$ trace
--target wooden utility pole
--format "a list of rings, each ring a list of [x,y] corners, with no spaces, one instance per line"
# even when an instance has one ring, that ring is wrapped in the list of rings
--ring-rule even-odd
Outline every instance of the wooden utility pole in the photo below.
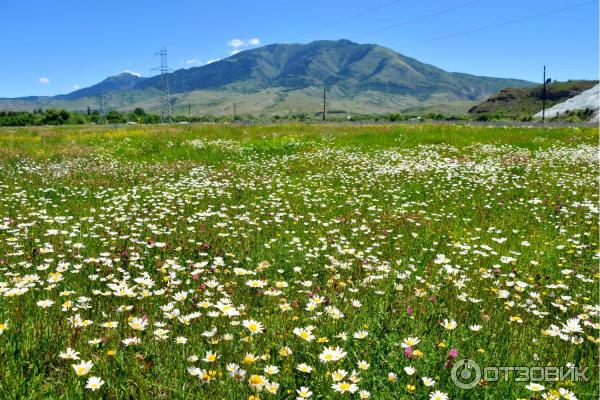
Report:
[[[326,120],[326,88],[324,88],[323,91],[323,112],[322,119],[324,123]]]
[[[545,112],[546,92],[546,67],[544,64],[543,71],[543,87],[542,100],[543,104],[542,115],[542,123],[546,122],[545,121]]]

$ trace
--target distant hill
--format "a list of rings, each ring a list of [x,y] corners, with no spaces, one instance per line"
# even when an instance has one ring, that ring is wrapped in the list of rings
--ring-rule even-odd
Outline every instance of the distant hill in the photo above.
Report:
[[[553,119],[559,119],[563,118],[568,119],[583,119],[591,122],[598,123],[599,119],[600,103],[600,84],[598,84],[589,89],[585,90],[577,95],[559,103],[544,111],[546,118]],[[542,118],[542,112],[539,112],[533,117],[538,118]]]
[[[543,85],[540,84],[529,88],[507,88],[492,96],[480,104],[471,108],[468,112],[471,115],[477,117],[496,117],[517,118],[530,117],[542,110],[543,104]],[[546,107],[549,108],[553,106],[577,95],[586,90],[590,89],[596,85],[599,81],[581,80],[576,81],[560,82],[553,82],[547,85],[546,92]]]
[[[438,110],[463,113],[471,106],[506,87],[527,87],[534,84],[523,80],[485,77],[449,72],[374,44],[359,44],[346,40],[331,41],[324,40],[303,44],[275,44],[241,52],[226,59],[199,67],[178,70],[168,74],[174,110],[186,113],[189,102],[195,113],[229,114],[232,102],[238,103],[239,113],[288,113],[317,112],[321,108],[322,88],[327,88],[329,110],[341,112],[393,112],[409,110]],[[103,92],[108,108],[128,110],[138,106],[152,111],[158,107],[161,83],[160,76],[140,78],[130,74],[122,74],[105,80],[96,85],[64,95],[13,99],[0,99],[0,109],[63,107],[70,110],[83,110],[88,106],[97,107],[97,96]]]
[[[58,100],[75,100],[87,97],[99,96],[104,93],[109,93],[123,91],[134,88],[139,83],[147,79],[131,73],[124,72],[117,75],[107,78],[99,83],[89,87],[77,90],[68,94],[55,96],[54,98]]]

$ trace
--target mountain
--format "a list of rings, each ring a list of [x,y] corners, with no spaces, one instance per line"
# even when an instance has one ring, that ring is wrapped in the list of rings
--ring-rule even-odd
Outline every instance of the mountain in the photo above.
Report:
[[[323,40],[304,44],[275,44],[241,52],[223,60],[199,67],[178,70],[169,74],[169,83],[175,110],[180,112],[187,111],[188,104],[192,105],[195,113],[229,114],[232,102],[239,103],[238,112],[275,114],[284,113],[317,112],[320,108],[323,88],[327,88],[328,107],[332,112],[371,113],[384,112],[441,110],[461,113],[478,102],[506,87],[527,87],[533,84],[524,80],[485,77],[448,72],[378,45],[353,43],[347,40],[329,41]],[[43,103],[44,107],[59,106],[73,110],[97,107],[97,96],[102,92],[108,107],[126,110],[139,106],[149,110],[157,109],[161,85],[161,77],[140,78],[127,73],[105,79],[96,85],[64,95],[47,98],[0,99],[0,109],[30,104],[33,109]]]
[[[99,83],[89,87],[77,90],[68,94],[55,96],[54,98],[58,100],[75,100],[87,97],[99,96],[104,93],[109,93],[123,91],[134,88],[138,84],[147,79],[128,72],[124,72],[114,76],[109,77]]]
[[[88,106],[93,109],[97,109],[100,105],[100,95],[104,95],[104,101],[108,108],[115,109],[125,109],[131,104],[153,97],[161,95],[155,91],[151,93],[145,93],[133,88],[138,83],[146,79],[127,72],[123,72],[115,76],[108,77],[99,83],[86,88],[79,89],[70,93],[54,96],[32,96],[8,99],[9,98],[0,98],[0,110],[13,111],[17,111],[24,110],[29,111],[40,108],[54,108],[65,109],[75,111],[82,111],[86,110]]]
[[[543,106],[543,85],[537,85],[529,88],[514,88],[504,89],[489,98],[480,104],[471,108],[468,112],[471,115],[484,119],[492,117],[523,118],[528,118],[541,111]],[[546,90],[546,107],[549,108],[566,100],[574,97],[598,84],[598,81],[586,80],[575,80],[564,82],[552,82],[547,85]]]

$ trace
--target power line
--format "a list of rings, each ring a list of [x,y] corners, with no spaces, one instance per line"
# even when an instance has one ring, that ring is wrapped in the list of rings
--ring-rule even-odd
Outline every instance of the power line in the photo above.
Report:
[[[297,38],[321,31],[359,17],[368,14],[375,12],[393,5],[405,0],[396,0],[361,12],[344,18],[327,25],[322,26],[318,28],[300,34],[290,38],[289,40],[293,40]]]
[[[373,31],[350,37],[349,39],[354,39],[382,32],[403,26],[407,25],[427,19],[436,16],[470,6],[479,3],[483,2],[485,0],[476,0],[456,6],[431,13],[412,19],[396,24],[390,25],[386,27]]]
[[[595,0],[580,3],[570,6],[556,9],[540,13],[502,22],[500,23],[484,26],[447,35],[437,37],[417,42],[396,46],[399,47],[410,47],[446,39],[467,35],[473,33],[508,25],[525,21],[561,12],[598,2]]]

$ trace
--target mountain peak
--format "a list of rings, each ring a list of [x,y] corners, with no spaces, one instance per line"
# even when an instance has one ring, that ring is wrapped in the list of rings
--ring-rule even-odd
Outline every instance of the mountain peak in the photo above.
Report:
[[[124,71],[116,75],[110,76],[99,83],[89,87],[77,90],[68,94],[55,96],[55,98],[63,100],[74,100],[87,97],[92,97],[110,93],[123,91],[131,89],[137,84],[145,79],[141,77],[137,74],[130,71]]]
[[[130,82],[134,84],[143,79],[138,73],[134,73],[129,71],[124,71],[120,73],[119,74],[110,76],[106,78],[102,81],[99,83],[116,82]]]
[[[244,93],[255,92],[269,88],[302,89],[325,86],[347,94],[374,91],[390,95],[413,96],[421,100],[426,100],[437,94],[461,100],[474,100],[493,93],[507,86],[525,86],[530,83],[524,81],[497,79],[492,81],[487,78],[454,74],[405,56],[385,47],[372,44],[359,44],[346,39],[334,40],[319,40],[304,44],[273,44],[241,52],[231,57],[204,66],[178,70],[169,75],[169,83],[173,94],[201,90],[232,90]],[[136,88],[160,88],[160,77],[156,76],[137,83]]]
[[[113,78],[117,78],[117,77],[121,78],[125,78],[130,77],[134,79],[138,79],[142,78],[140,73],[139,75],[139,73],[126,70],[116,75],[112,76]]]
[[[451,102],[464,109],[504,88],[530,86],[531,82],[512,79],[491,78],[448,72],[403,55],[391,49],[374,44],[359,44],[346,39],[333,40],[319,40],[304,44],[273,44],[246,50],[225,59],[202,66],[178,70],[168,74],[169,83],[175,108],[179,98],[200,99],[204,111],[215,107],[222,112],[222,105],[242,96],[255,96],[256,112],[296,112],[300,110],[314,110],[325,87],[329,92],[328,101],[346,111],[367,110],[371,112],[412,111],[434,106],[447,107]],[[101,94],[111,94],[109,101],[116,108],[126,109],[142,103],[144,107],[155,107],[162,86],[160,75],[143,79],[130,71],[124,71],[93,86],[53,98],[59,100],[78,100],[88,97],[92,101]]]
[[[351,41],[347,39],[338,39],[334,40],[328,39],[324,39],[320,40],[316,40],[308,43],[308,45],[317,45],[321,44],[330,45],[338,45],[336,46],[349,45],[359,46],[362,45]]]

